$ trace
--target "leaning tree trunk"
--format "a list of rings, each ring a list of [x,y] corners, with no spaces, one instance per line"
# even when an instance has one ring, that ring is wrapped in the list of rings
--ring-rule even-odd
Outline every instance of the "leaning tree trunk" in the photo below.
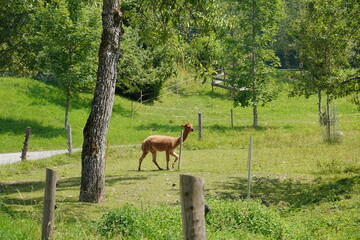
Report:
[[[102,17],[103,27],[102,38],[99,51],[99,61],[96,86],[90,114],[83,132],[84,138],[82,153],[82,169],[80,195],[80,201],[87,202],[93,202],[95,203],[104,201],[105,173],[105,165],[106,137],[113,106],[117,69],[119,57],[119,51],[121,32],[122,16],[118,0],[103,0],[103,10]]]

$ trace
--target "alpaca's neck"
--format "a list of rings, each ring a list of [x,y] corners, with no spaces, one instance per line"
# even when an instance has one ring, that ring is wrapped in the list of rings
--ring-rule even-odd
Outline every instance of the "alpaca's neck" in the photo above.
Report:
[[[183,142],[187,139],[189,132],[190,131],[184,131],[183,134]],[[181,140],[180,136],[177,141],[177,145],[179,145]]]

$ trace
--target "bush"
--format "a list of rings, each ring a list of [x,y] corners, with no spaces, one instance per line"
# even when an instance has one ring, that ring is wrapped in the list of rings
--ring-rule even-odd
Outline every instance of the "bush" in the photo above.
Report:
[[[109,238],[118,237],[128,239],[154,239],[158,240],[161,239],[166,240],[177,239],[181,239],[181,218],[180,209],[177,207],[165,206],[148,208],[142,211],[128,204],[124,206],[124,207],[112,210],[103,215],[98,228],[101,235]]]
[[[236,201],[228,200],[224,201],[214,200],[207,203],[211,206],[211,211],[207,217],[207,228],[215,232],[242,232],[238,235],[245,235],[254,234],[281,240],[283,229],[283,225],[278,212],[274,209],[268,208],[257,201]]]
[[[243,239],[245,236],[250,237],[254,236],[277,239],[281,239],[283,230],[283,224],[277,211],[271,208],[267,208],[256,201],[229,201],[211,200],[207,203],[212,207],[210,212],[206,217],[207,239]],[[165,206],[148,208],[143,211],[129,205],[125,205],[124,207],[112,210],[105,214],[102,219],[98,228],[102,236],[109,238],[118,237],[128,239],[182,239],[182,233],[181,213],[179,207]]]

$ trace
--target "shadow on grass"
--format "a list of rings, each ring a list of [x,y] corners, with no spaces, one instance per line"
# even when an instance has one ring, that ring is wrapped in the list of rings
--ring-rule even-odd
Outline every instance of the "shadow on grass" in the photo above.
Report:
[[[185,124],[184,123],[180,123],[175,123],[167,124],[169,125],[155,123],[143,124],[134,128],[137,130],[142,130],[140,131],[148,130],[156,132],[173,132],[180,133],[180,132],[182,129],[181,124]]]
[[[66,95],[62,89],[52,85],[29,84],[26,90],[27,96],[33,100],[31,105],[43,105],[44,101],[59,106],[64,107],[65,112],[66,99]],[[75,94],[70,98],[70,108],[75,109],[85,108],[89,108],[91,99],[80,97]]]
[[[270,130],[274,130],[282,128],[283,130],[284,128],[285,127],[269,126],[259,126],[255,128],[252,126],[251,125],[235,126],[232,127],[228,125],[224,125],[215,124],[211,125],[207,125],[203,127],[206,129],[208,129],[215,132],[221,132],[234,131],[238,131],[253,130],[259,132]],[[293,127],[288,127],[291,128]]]
[[[25,137],[25,132],[27,127],[31,127],[31,135],[37,135],[37,137],[48,138],[52,138],[58,136],[62,136],[66,137],[66,131],[62,128],[57,128],[49,126],[44,126],[39,123],[35,121],[27,120],[17,120],[9,118],[0,118],[0,126],[2,126],[0,129],[0,134],[7,133],[12,133],[18,135],[24,135]]]
[[[39,203],[43,201],[45,185],[45,181],[34,181],[28,180],[30,181],[3,182],[0,183],[0,201],[6,204],[21,205],[34,205],[35,203]],[[128,185],[134,183],[137,181],[145,180],[149,177],[141,176],[127,177],[123,177],[115,175],[106,176],[106,185],[109,186],[116,184],[124,184]],[[56,191],[59,192],[72,190],[76,189],[79,192],[81,180],[80,177],[72,177],[58,180],[58,185]],[[74,199],[69,198],[62,202],[74,202]]]
[[[284,204],[296,208],[306,205],[319,203],[320,202],[328,202],[351,198],[350,194],[354,188],[354,186],[360,184],[360,175],[351,177],[343,178],[326,182],[320,179],[316,180],[311,183],[303,183],[291,179],[285,180],[281,180],[277,178],[268,178],[262,177],[258,178],[254,178],[251,184],[251,197],[255,199],[260,199],[266,206]],[[228,181],[217,185],[217,192],[219,197],[224,199],[228,198],[232,199],[243,198],[247,198],[247,179],[243,178],[232,178]]]

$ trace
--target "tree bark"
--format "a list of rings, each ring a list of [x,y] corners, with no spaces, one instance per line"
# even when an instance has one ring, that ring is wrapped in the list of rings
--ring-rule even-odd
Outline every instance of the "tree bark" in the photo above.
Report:
[[[257,128],[258,126],[258,115],[257,106],[255,103],[253,106],[253,128]]]
[[[255,6],[256,2],[254,0],[252,3],[252,45],[251,62],[252,66],[251,67],[252,87],[252,92],[253,112],[253,128],[257,128],[258,126],[258,121],[257,102],[257,98],[258,98],[257,94],[257,90],[256,61],[256,26],[255,21],[257,17]]]
[[[319,119],[319,123],[322,124],[324,123],[324,119],[322,109],[322,95],[321,90],[318,90],[318,111]]]
[[[118,0],[103,0],[103,10],[102,17],[103,27],[102,38],[99,51],[99,61],[96,86],[91,111],[83,132],[84,139],[82,153],[82,169],[80,195],[79,200],[85,202],[91,202],[96,203],[104,201],[105,175],[105,167],[106,137],[114,100],[115,87],[119,55],[120,39],[122,32],[122,15]]]
[[[65,113],[64,128],[67,129],[69,116],[70,99],[71,92],[70,87],[67,88],[66,97],[66,104]]]

